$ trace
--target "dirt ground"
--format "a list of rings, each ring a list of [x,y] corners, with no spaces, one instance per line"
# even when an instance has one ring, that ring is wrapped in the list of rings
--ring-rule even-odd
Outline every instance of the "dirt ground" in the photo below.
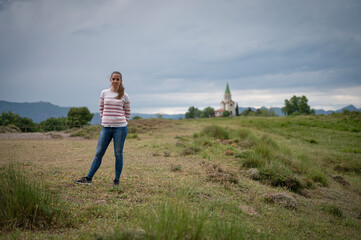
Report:
[[[32,132],[30,133],[0,133],[0,140],[12,140],[31,139],[57,139],[68,138],[70,137],[69,134],[62,132],[50,132],[44,133],[36,132]]]

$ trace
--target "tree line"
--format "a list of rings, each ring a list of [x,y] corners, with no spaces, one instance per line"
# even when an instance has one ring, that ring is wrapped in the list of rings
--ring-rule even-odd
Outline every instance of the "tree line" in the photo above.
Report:
[[[72,107],[68,112],[66,117],[62,117],[56,118],[52,117],[45,120],[39,123],[34,123],[32,119],[25,117],[21,117],[21,116],[10,111],[2,113],[0,117],[0,126],[7,126],[13,128],[22,132],[27,132],[50,131],[60,131],[75,127],[79,128],[86,125],[89,125],[89,123],[93,117],[93,114],[89,111],[87,107],[78,107],[80,108]]]
[[[285,105],[281,111],[287,115],[302,115],[315,114],[315,112],[308,104],[308,100],[306,96],[299,97],[294,95],[291,99],[285,99]],[[203,110],[200,110],[192,105],[185,114],[185,118],[204,118],[215,117],[215,111],[212,107],[208,107]],[[236,116],[277,116],[273,109],[256,109],[255,111],[249,108],[239,113],[239,108],[237,102],[236,109]],[[222,117],[227,117],[231,114],[227,111],[223,111]]]

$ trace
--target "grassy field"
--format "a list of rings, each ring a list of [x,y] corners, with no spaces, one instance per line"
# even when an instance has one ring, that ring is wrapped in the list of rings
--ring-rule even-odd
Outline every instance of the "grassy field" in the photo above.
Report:
[[[93,127],[72,131],[72,135],[85,138],[57,138],[50,140],[1,140],[0,149],[1,204],[15,205],[12,210],[2,210],[2,219],[0,223],[0,239],[361,239],[361,120],[359,116],[345,115],[322,116],[275,117],[271,118],[251,117],[184,120],[131,120],[124,152],[124,166],[119,188],[111,186],[114,175],[114,160],[112,144],[105,154],[102,165],[94,177],[92,186],[73,185],[74,180],[86,175],[93,159],[100,127]],[[22,207],[29,197],[34,202],[33,206]],[[38,195],[29,193],[33,189]]]

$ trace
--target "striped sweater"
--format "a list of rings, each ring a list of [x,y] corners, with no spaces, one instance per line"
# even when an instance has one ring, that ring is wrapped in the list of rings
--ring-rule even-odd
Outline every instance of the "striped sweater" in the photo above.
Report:
[[[101,125],[108,127],[122,127],[127,126],[130,116],[130,101],[129,96],[124,92],[122,99],[116,99],[118,92],[113,92],[109,89],[104,89],[101,93],[99,100],[99,106],[100,114],[102,121]]]

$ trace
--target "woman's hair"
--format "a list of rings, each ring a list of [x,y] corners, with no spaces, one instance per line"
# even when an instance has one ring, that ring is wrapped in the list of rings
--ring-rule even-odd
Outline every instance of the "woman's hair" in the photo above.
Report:
[[[124,89],[125,89],[122,83],[122,74],[120,72],[116,71],[114,71],[113,73],[112,71],[111,77],[112,79],[113,74],[116,74],[120,75],[120,81],[121,79],[120,84],[118,91],[118,96],[115,98],[119,99],[123,97],[124,93]]]

